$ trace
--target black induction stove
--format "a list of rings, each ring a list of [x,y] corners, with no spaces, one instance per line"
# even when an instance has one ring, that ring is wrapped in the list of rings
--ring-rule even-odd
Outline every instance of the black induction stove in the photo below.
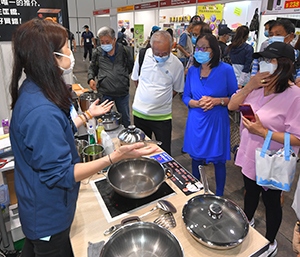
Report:
[[[166,197],[176,192],[164,181],[157,191],[153,194],[147,197],[140,199],[133,199],[124,197],[116,193],[105,178],[91,182],[94,183],[97,193],[97,197],[103,212],[109,222],[124,216],[127,212],[131,212],[136,209],[140,208],[155,201]]]

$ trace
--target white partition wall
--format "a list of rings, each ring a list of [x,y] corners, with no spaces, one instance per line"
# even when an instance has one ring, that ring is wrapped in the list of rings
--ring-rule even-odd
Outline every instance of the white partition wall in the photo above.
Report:
[[[146,40],[147,38],[150,34],[152,27],[152,26],[157,25],[159,24],[158,11],[157,9],[151,9],[153,10],[137,11],[135,13],[135,24],[143,24],[144,26],[144,39]]]

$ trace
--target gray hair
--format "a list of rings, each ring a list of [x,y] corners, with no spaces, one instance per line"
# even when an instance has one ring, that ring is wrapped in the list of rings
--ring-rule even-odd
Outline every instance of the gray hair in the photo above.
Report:
[[[159,31],[158,31],[154,33],[151,37],[150,42],[151,46],[152,46],[154,42],[162,42],[169,41],[170,45],[170,49],[172,49],[173,41],[173,40],[169,32],[165,31],[161,31],[163,30]]]
[[[115,37],[115,33],[114,29],[113,29],[109,27],[105,26],[106,27],[103,27],[99,29],[97,34],[99,38],[105,36],[109,36],[114,39]]]

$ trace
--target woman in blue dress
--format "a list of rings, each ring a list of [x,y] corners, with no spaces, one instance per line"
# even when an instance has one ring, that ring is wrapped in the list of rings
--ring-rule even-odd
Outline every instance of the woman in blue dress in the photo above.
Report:
[[[188,115],[185,132],[183,150],[191,156],[192,160],[192,174],[200,180],[198,165],[202,165],[205,161],[207,163],[212,162],[215,168],[216,188],[216,195],[221,196],[223,195],[226,177],[226,160],[230,160],[230,123],[227,105],[231,96],[238,88],[237,81],[233,69],[230,65],[220,61],[220,51],[217,39],[211,34],[202,34],[197,38],[194,56],[194,65],[189,69],[187,74],[183,97],[183,101],[188,108]]]

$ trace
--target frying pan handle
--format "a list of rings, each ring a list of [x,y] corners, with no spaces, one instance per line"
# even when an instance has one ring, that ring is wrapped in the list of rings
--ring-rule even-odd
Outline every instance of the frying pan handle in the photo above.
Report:
[[[132,222],[136,222],[141,221],[139,217],[137,216],[131,216],[133,217],[129,217],[125,219],[124,218],[121,222],[121,225],[125,225],[127,223]]]
[[[209,186],[208,184],[208,180],[206,175],[205,168],[203,165],[199,165],[198,168],[200,175],[201,179],[204,189],[204,194],[210,194]]]

